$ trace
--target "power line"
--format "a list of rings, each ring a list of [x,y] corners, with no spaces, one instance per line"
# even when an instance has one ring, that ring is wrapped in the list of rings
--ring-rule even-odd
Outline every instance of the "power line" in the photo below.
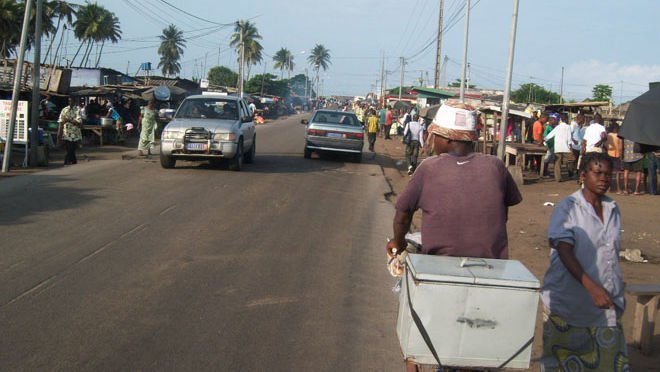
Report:
[[[197,16],[182,9],[177,7],[165,0],[159,0],[163,3],[175,9],[176,10],[196,19],[204,21],[213,24],[224,26],[232,26],[234,25],[233,21],[232,23],[220,23],[208,20],[209,19],[202,18]]]

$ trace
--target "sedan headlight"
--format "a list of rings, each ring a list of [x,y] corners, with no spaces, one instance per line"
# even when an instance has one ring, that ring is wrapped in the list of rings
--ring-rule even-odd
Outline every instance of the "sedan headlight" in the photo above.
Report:
[[[236,139],[236,137],[234,133],[218,133],[214,134],[214,140],[219,141],[235,141]]]
[[[178,139],[182,139],[183,137],[183,133],[178,131],[163,131],[161,137],[161,138],[165,140]]]

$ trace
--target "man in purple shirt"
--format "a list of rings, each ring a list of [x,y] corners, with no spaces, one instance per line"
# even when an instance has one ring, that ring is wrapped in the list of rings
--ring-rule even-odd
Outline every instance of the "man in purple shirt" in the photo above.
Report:
[[[504,259],[508,258],[508,247],[506,227],[508,208],[521,202],[521,194],[502,161],[495,157],[473,152],[473,145],[476,135],[474,120],[459,120],[455,123],[437,122],[438,115],[428,130],[431,135],[430,141],[437,156],[426,159],[419,165],[410,182],[397,200],[394,222],[394,238],[386,245],[389,254],[402,252],[406,248],[405,235],[409,230],[414,212],[422,209],[422,236],[423,254]]]

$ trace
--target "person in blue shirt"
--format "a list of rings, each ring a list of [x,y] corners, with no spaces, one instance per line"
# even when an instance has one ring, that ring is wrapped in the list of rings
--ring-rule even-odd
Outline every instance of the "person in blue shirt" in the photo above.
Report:
[[[560,202],[554,209],[548,228],[548,239],[551,250],[550,266],[546,272],[541,292],[544,308],[543,355],[541,359],[542,371],[629,371],[629,361],[625,339],[620,320],[625,308],[623,279],[619,264],[619,254],[621,242],[621,214],[615,201],[605,195],[610,186],[612,170],[612,159],[605,153],[592,152],[584,155],[580,168],[580,177],[583,187]]]

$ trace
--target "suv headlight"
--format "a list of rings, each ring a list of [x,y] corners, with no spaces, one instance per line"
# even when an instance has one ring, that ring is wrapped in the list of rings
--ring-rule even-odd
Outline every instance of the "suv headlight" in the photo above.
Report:
[[[214,140],[219,141],[235,141],[236,139],[236,137],[234,133],[218,133],[214,134]]]
[[[166,140],[171,139],[180,139],[183,137],[183,133],[178,131],[163,131],[161,137],[162,139]]]

